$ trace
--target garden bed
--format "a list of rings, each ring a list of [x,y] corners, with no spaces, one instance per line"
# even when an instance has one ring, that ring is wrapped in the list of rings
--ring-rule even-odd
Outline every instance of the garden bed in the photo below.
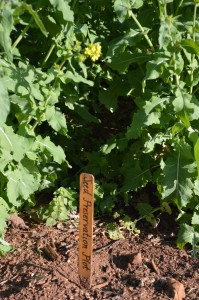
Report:
[[[91,288],[87,290],[81,287],[78,274],[78,222],[60,223],[53,227],[46,227],[35,222],[30,218],[24,218],[28,229],[21,225],[7,228],[6,240],[13,245],[14,250],[4,257],[0,258],[0,299],[18,299],[22,300],[37,299],[54,299],[58,300],[65,299],[144,299],[174,299],[174,291],[169,283],[169,279],[173,278],[181,283],[185,290],[187,300],[199,299],[198,272],[199,260],[192,257],[192,251],[177,250],[175,243],[176,238],[173,225],[168,222],[166,227],[163,219],[157,230],[144,223],[140,225],[140,235],[124,234],[126,238],[115,241],[108,239],[103,221],[95,220],[94,237],[93,266],[93,271]],[[175,300],[181,300],[182,294]]]

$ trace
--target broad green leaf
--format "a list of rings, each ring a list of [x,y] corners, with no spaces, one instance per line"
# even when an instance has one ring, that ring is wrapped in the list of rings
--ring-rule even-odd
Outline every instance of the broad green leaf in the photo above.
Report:
[[[25,200],[27,200],[31,194],[32,194],[38,189],[39,185],[39,184],[32,174],[31,174],[21,165],[19,165],[18,169],[17,169],[6,174],[8,179],[7,188],[7,195],[10,203],[15,206],[18,207],[21,203],[17,201],[19,197]]]
[[[143,4],[143,1],[141,0],[115,0],[114,5],[114,9],[118,17],[118,19],[122,24],[124,21],[128,16],[128,11],[130,11],[132,9],[136,9],[140,8]]]
[[[93,86],[94,82],[93,84],[93,81],[89,80],[86,79],[76,72],[74,73],[70,72],[72,71],[67,71],[64,77],[64,81],[63,79],[64,83],[66,83],[72,81],[73,81],[77,83],[81,82],[90,85],[88,86]]]
[[[33,11],[32,5],[26,4],[28,3],[23,2],[22,5],[32,16],[33,17],[35,22],[40,29],[43,34],[47,37],[48,36],[48,32],[45,27],[41,19],[38,14],[34,9]]]
[[[195,210],[193,214],[193,215],[191,223],[193,225],[199,225],[199,210]]]
[[[60,146],[57,146],[51,141],[49,136],[45,137],[44,139],[40,136],[38,136],[37,135],[35,144],[37,145],[35,151],[37,148],[38,147],[42,152],[46,152],[52,156],[53,156],[54,161],[60,164],[64,162],[65,160],[65,154],[63,150]]]
[[[30,140],[27,138],[20,136],[14,132],[11,126],[7,126],[5,125],[1,127],[0,128],[0,138],[1,148],[4,150],[2,151],[6,150],[12,155],[14,160],[16,161],[20,161],[25,155],[28,150],[32,145],[32,140]]]
[[[7,222],[8,216],[9,207],[8,205],[4,199],[0,197],[0,236],[1,236],[4,230],[7,226],[6,220]]]
[[[106,58],[121,54],[123,52],[124,52],[127,46],[134,46],[139,42],[142,37],[142,35],[139,30],[130,29],[127,33],[115,39],[110,42],[108,50],[106,54]]]
[[[199,242],[199,233],[195,231],[193,226],[190,226],[186,224],[181,224],[180,226],[180,230],[178,235],[177,244],[180,249],[181,249],[185,246],[184,245],[188,243],[192,245],[192,246],[197,243]]]
[[[8,92],[3,79],[1,77],[0,80],[0,124],[5,123],[8,115],[10,111],[10,102]]]
[[[150,101],[145,101],[145,105],[133,115],[133,120],[130,126],[127,130],[127,131],[126,137],[129,139],[136,138],[140,136],[142,131],[144,127],[149,126],[153,124],[160,124],[161,120],[161,112],[165,107],[168,101],[168,98],[161,98],[154,96],[153,96]]]
[[[134,63],[138,64],[142,64],[149,59],[150,59],[150,54],[137,53],[123,52],[125,53],[118,54],[108,59],[107,63],[110,68],[119,72],[120,73],[124,73],[128,68],[130,64]]]
[[[98,119],[90,113],[86,107],[78,104],[78,106],[76,103],[75,107],[75,111],[85,120],[89,122],[98,123],[99,125],[100,121],[99,119]]]
[[[159,35],[158,39],[160,47],[160,49],[167,48],[168,45],[171,41],[171,35],[169,33],[168,26],[164,17],[161,21],[161,24],[159,30]]]
[[[170,134],[159,134],[159,133],[155,135],[152,137],[149,133],[148,136],[148,140],[146,140],[144,147],[144,153],[148,153],[153,151],[155,147],[155,145],[162,145],[167,141],[172,140],[173,136]]]
[[[113,112],[117,109],[118,105],[118,98],[117,91],[113,89],[111,87],[107,90],[99,91],[99,99],[100,101],[106,108],[112,112]]]
[[[178,18],[171,15],[167,16],[163,13],[163,16],[161,16],[161,24],[159,30],[159,36],[158,38],[160,49],[165,49],[165,51],[168,47],[169,46],[176,43],[177,44],[180,38],[181,38],[178,27],[177,19]]]
[[[130,9],[130,0],[115,0],[114,3],[114,9],[118,17],[118,20],[122,23],[126,19],[128,14],[128,10]]]
[[[151,173],[149,168],[147,168],[148,166],[144,167],[146,168],[141,168],[140,163],[138,159],[132,160],[133,159],[126,161],[125,160],[121,170],[121,172],[124,177],[124,180],[123,185],[121,189],[121,191],[136,190],[139,188],[146,186],[147,182],[149,182],[151,178]]]
[[[132,122],[128,128],[127,127],[126,137],[129,141],[131,139],[135,139],[139,137],[140,137],[141,134],[144,126],[145,126],[144,123],[146,119],[146,115],[143,109],[140,109],[138,112],[134,113]]]
[[[99,99],[101,103],[105,105],[106,108],[113,112],[117,109],[118,105],[118,97],[121,96],[126,96],[132,87],[130,83],[129,85],[128,78],[125,76],[119,76],[121,77],[116,77],[116,78],[106,90],[105,89],[101,91],[100,89],[99,94]]]
[[[161,112],[150,112],[152,113],[148,114],[147,118],[146,118],[147,120],[143,123],[147,126],[149,126],[155,124],[160,124]]]
[[[67,133],[67,128],[65,116],[61,112],[56,110],[54,106],[48,106],[45,113],[46,117],[46,119],[53,129],[58,132],[64,135],[68,134]]]
[[[194,40],[185,39],[187,40],[182,40],[181,42],[181,46],[189,53],[199,55],[199,45],[198,43],[193,41]]]
[[[195,99],[195,97],[189,94],[183,89],[179,87],[175,89],[175,98],[173,102],[173,104],[175,111],[179,116],[180,120],[183,122],[187,129],[190,125],[190,120],[198,119],[199,109],[199,105],[197,99]]]
[[[141,217],[144,217],[148,215],[151,215],[151,213],[153,209],[153,207],[148,203],[139,203],[137,206],[137,208]]]
[[[149,61],[146,66],[147,68],[146,75],[145,79],[148,80],[156,79],[160,77],[162,73],[162,68],[165,62],[168,61],[168,58],[164,57],[159,57],[155,60]]]
[[[68,3],[67,2],[69,1],[61,0],[49,0],[52,6],[59,12],[63,15],[63,19],[66,21],[70,22],[74,22],[74,16],[73,12],[70,7]]]
[[[1,23],[2,27],[0,31],[0,44],[10,61],[11,59],[12,61],[11,46],[11,40],[10,35],[13,28],[13,20],[12,11],[7,9],[3,9],[3,11],[1,11]]]
[[[195,176],[196,171],[196,167],[195,163],[193,163],[186,157],[186,153],[183,153],[183,144],[177,151],[169,156],[164,163],[162,160],[161,167],[163,172],[163,176],[161,179],[162,189],[163,187],[162,196],[163,199],[167,198],[171,199],[176,202],[177,206],[181,209],[187,205],[192,197],[193,193],[193,187],[192,176]],[[184,146],[187,147],[186,143]]]

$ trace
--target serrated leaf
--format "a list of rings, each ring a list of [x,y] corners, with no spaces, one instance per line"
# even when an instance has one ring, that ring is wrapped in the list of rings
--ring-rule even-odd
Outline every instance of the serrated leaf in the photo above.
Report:
[[[183,48],[189,53],[199,55],[199,45],[198,43],[193,41],[194,40],[185,39],[187,40],[182,40],[181,43],[182,48]]]
[[[128,11],[130,8],[130,0],[116,0],[114,3],[114,9],[117,14],[118,18],[118,20],[122,23],[126,19],[128,12]]]
[[[170,155],[164,163],[162,160],[161,167],[163,172],[163,176],[161,180],[162,188],[163,188],[162,195],[162,199],[168,198],[176,201],[179,208],[180,209],[188,204],[192,196],[193,192],[193,187],[192,176],[195,176],[196,168],[195,163],[190,163],[190,159],[188,159],[182,149],[178,149],[177,152]]]
[[[9,152],[12,156],[14,160],[19,162],[24,157],[26,153],[31,147],[33,142],[31,139],[23,137],[19,135],[14,133],[13,128],[10,126],[5,125],[1,127],[0,128],[0,138],[1,148],[2,148],[4,152],[5,150]]]
[[[166,134],[158,134],[160,133],[157,134],[152,137],[150,136],[152,135],[148,134],[148,139],[145,143],[144,148],[144,153],[148,153],[153,151],[155,147],[155,145],[163,145],[164,143],[165,142],[172,139],[172,135]]]
[[[115,0],[114,5],[114,9],[117,14],[118,18],[118,20],[122,23],[126,19],[128,15],[128,11],[132,9],[136,9],[140,8],[143,4],[143,1],[141,0]]]
[[[191,95],[186,92],[185,90],[178,87],[175,91],[175,96],[176,96],[173,102],[173,105],[176,112],[179,116],[181,120],[187,128],[190,126],[190,120],[198,119],[199,107],[198,103],[194,96]]]
[[[181,224],[179,233],[178,234],[177,244],[180,249],[181,249],[185,246],[184,245],[188,243],[192,245],[193,246],[197,243],[195,242],[199,242],[199,233],[195,231],[193,226],[190,226],[186,224]]]
[[[108,223],[107,225],[107,229],[110,239],[114,240],[118,240],[124,238],[123,234],[121,232],[117,226],[116,227],[115,223]]]
[[[63,15],[63,19],[66,21],[70,22],[74,22],[74,14],[69,5],[67,2],[68,1],[62,0],[49,0],[52,6],[59,12]]]
[[[37,136],[36,139],[36,143],[41,150],[41,151],[45,151],[45,150],[52,156],[53,156],[55,162],[59,163],[60,164],[65,161],[65,154],[63,150],[60,146],[57,146],[51,141],[49,136],[43,139],[41,136]]]
[[[8,115],[10,111],[10,102],[8,92],[3,79],[1,77],[0,80],[0,124],[5,123]]]
[[[197,211],[194,211],[193,216],[191,222],[192,225],[199,225],[199,210],[195,210]]]
[[[39,185],[39,184],[32,174],[31,174],[21,165],[19,165],[18,169],[15,170],[10,172],[7,172],[8,183],[7,184],[7,194],[9,201],[13,205],[17,207],[19,206],[19,204],[17,200],[19,197],[25,200],[38,189]]]
[[[33,17],[35,22],[40,29],[43,34],[47,37],[48,36],[48,32],[45,27],[41,19],[38,14],[34,9],[33,11],[32,5],[28,4],[24,2],[23,1],[22,5],[32,16]]]
[[[154,96],[153,96],[150,101],[146,101],[142,108],[136,112],[133,116],[133,120],[130,126],[127,130],[127,131],[126,135],[128,139],[136,138],[140,136],[142,131],[144,127],[149,126],[153,124],[160,124],[161,114],[161,109],[162,111],[165,107],[165,103],[167,103],[168,99],[169,98],[161,98]]]
[[[45,114],[46,115],[46,119],[52,128],[56,131],[64,135],[67,135],[67,129],[66,120],[64,114],[62,114],[59,110],[58,112],[54,106],[50,106],[48,107],[47,108]]]

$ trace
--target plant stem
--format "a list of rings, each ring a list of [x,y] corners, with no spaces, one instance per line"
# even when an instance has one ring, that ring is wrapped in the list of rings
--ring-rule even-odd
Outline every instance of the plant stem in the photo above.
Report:
[[[45,100],[45,103],[44,108],[46,108],[48,104],[48,102],[51,96],[51,91],[55,90],[57,83],[57,82],[59,78],[59,73],[58,76],[57,74],[50,90],[49,91],[49,92]],[[39,124],[42,118],[42,116],[44,112],[38,117],[37,121],[36,119],[31,129],[33,132],[35,129]],[[67,61],[68,57],[65,57],[63,61],[62,62],[59,67],[59,71],[61,71],[62,68],[66,61]]]
[[[175,15],[177,15],[178,11],[184,0],[181,0],[177,7],[176,12],[175,10]]]
[[[145,218],[149,215],[149,214],[148,212],[146,215],[142,216],[136,220],[137,222],[144,219]],[[157,208],[156,208],[151,211],[150,210],[150,214],[152,214],[155,212],[159,211],[160,210],[162,209],[159,207]]]
[[[55,47],[55,44],[52,44],[44,59],[42,63],[42,67],[43,67],[49,58],[52,52]]]
[[[149,37],[140,23],[132,11],[131,10],[130,15],[133,19],[143,34],[147,42],[152,50],[153,51],[154,51],[154,47]]]
[[[199,4],[195,3],[194,8],[193,20],[192,35],[192,36],[194,43],[196,39],[195,34],[196,21],[197,9],[198,5]],[[190,94],[194,93],[193,92],[193,76],[194,66],[193,66],[195,58],[195,54],[192,54],[191,65],[191,69],[190,80],[191,84],[190,89]]]
[[[74,0],[73,4],[72,5],[71,7],[73,10],[76,4],[77,0]]]
[[[15,41],[12,46],[11,51],[12,53],[16,47],[22,39],[30,27],[30,22],[24,29]]]

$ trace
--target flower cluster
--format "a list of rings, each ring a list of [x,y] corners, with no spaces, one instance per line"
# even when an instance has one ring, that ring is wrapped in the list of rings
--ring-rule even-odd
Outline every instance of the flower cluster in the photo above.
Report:
[[[84,53],[85,55],[90,57],[92,61],[94,61],[98,60],[101,54],[101,45],[98,43],[93,43],[95,44],[90,44],[85,48]]]

